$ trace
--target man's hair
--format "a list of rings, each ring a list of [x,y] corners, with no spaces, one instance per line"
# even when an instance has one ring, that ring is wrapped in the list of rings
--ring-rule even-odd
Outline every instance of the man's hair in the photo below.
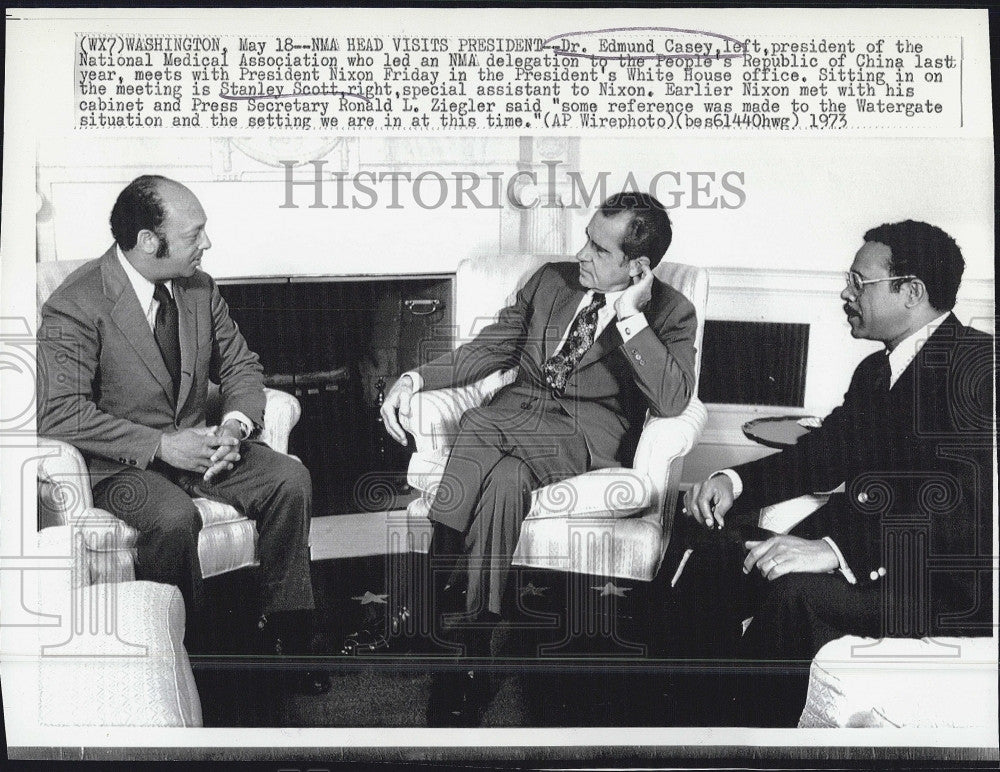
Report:
[[[672,240],[672,227],[666,210],[657,199],[645,193],[624,191],[612,196],[601,204],[600,211],[606,217],[628,212],[631,218],[623,239],[622,248],[625,255],[629,260],[644,256],[649,258],[651,268],[655,268],[667,250]]]
[[[119,195],[113,207],[110,217],[111,231],[116,242],[124,252],[135,247],[140,230],[149,230],[158,234],[166,214],[160,190],[162,183],[170,181],[165,177],[158,175],[143,175],[133,180]]]
[[[888,269],[891,276],[914,275],[922,281],[926,288],[930,305],[936,310],[942,312],[951,310],[954,306],[964,270],[965,262],[960,249],[954,239],[941,229],[924,222],[909,220],[898,223],[883,224],[864,233],[864,242],[879,242],[890,248],[891,254]],[[893,287],[897,292],[903,281],[893,282]]]

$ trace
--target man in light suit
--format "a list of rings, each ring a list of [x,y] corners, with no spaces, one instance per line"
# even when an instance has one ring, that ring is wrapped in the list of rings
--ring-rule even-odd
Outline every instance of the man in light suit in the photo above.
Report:
[[[398,380],[387,395],[381,413],[388,431],[400,444],[406,441],[397,413],[408,413],[412,392],[469,384],[495,371],[518,367],[517,380],[497,393],[487,406],[466,411],[429,515],[434,525],[432,560],[457,554],[467,555],[465,609],[481,633],[468,632],[464,642],[471,656],[488,655],[489,632],[501,613],[501,601],[520,527],[529,507],[531,490],[594,469],[630,463],[647,410],[658,416],[675,416],[684,410],[694,390],[696,314],[692,304],[677,291],[651,275],[672,240],[669,218],[661,204],[646,194],[622,193],[604,202],[587,227],[587,241],[573,262],[545,264],[530,278],[507,309],[475,339]],[[436,604],[440,607],[447,588],[436,587]]]
[[[312,489],[309,473],[298,461],[274,451],[255,438],[262,425],[265,401],[262,369],[256,355],[249,350],[212,278],[200,270],[202,255],[210,247],[205,214],[197,198],[185,186],[160,176],[141,176],[119,194],[109,218],[115,243],[104,255],[73,272],[44,305],[39,333],[38,433],[76,445],[87,460],[96,503],[138,530],[136,578],[179,585],[188,609],[189,627],[198,625],[204,600],[197,545],[201,521],[191,496],[201,496],[230,503],[257,521],[261,570],[261,628],[266,651],[304,651],[313,605],[309,563],[308,536]],[[219,385],[223,404],[220,425],[206,426],[209,381]]]
[[[687,587],[700,619],[721,600],[742,596],[741,608],[717,611],[731,633],[748,614],[753,618],[738,644],[741,659],[780,661],[789,675],[748,691],[744,721],[794,726],[802,707],[809,661],[824,644],[844,635],[906,637],[991,634],[993,337],[961,324],[951,312],[965,266],[960,249],[945,232],[924,222],[905,221],[868,230],[850,269],[841,297],[853,337],[884,342],[885,350],[870,355],[857,367],[843,403],[792,448],[711,476],[685,495],[686,510],[696,523],[716,531],[716,546],[695,534],[695,557],[720,562],[716,586]],[[842,483],[846,487],[784,536],[755,528],[760,507],[808,493],[832,490]]]

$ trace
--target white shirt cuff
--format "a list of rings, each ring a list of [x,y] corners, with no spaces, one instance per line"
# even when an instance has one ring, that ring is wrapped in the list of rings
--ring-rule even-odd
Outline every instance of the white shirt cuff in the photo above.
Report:
[[[639,313],[622,320],[617,321],[616,324],[624,342],[628,342],[633,337],[644,329],[648,327],[648,320],[643,313]]]
[[[240,423],[243,431],[241,439],[244,440],[248,438],[253,432],[253,422],[244,414],[240,411],[229,411],[223,418],[220,424],[224,424],[228,421],[234,419]]]
[[[830,536],[824,536],[823,540],[832,548],[838,559],[838,567],[845,579],[851,584],[856,584],[857,582],[855,575],[847,564],[842,553],[839,548]]]
[[[399,377],[409,376],[413,384],[413,389],[415,393],[421,391],[423,384],[423,378],[415,371],[407,371]]]
[[[741,479],[735,471],[731,469],[724,469],[715,472],[710,476],[715,476],[721,474],[727,476],[732,483],[734,499],[738,498],[743,492],[743,484]]]

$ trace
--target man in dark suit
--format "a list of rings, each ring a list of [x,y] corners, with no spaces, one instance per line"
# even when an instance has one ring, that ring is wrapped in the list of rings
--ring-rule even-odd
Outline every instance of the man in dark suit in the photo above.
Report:
[[[304,651],[313,605],[308,544],[311,492],[310,474],[298,461],[274,451],[253,437],[262,426],[265,401],[262,368],[235,325],[213,279],[200,269],[202,255],[211,245],[205,230],[206,216],[197,198],[183,185],[159,176],[140,176],[119,194],[110,218],[115,244],[101,257],[76,270],[44,303],[39,334],[38,433],[76,445],[87,460],[96,503],[138,530],[136,577],[180,586],[188,609],[189,628],[198,626],[204,599],[197,544],[201,521],[191,496],[201,496],[230,503],[257,521],[262,582],[262,615],[259,621],[266,650]],[[209,382],[220,384],[223,418],[218,426],[205,425]]]
[[[843,403],[790,449],[713,475],[691,489],[685,497],[686,513],[706,528],[724,529],[715,540],[695,537],[695,556],[730,563],[730,575],[719,565],[715,589],[688,587],[703,618],[707,604],[742,595],[742,608],[719,611],[731,632],[745,615],[754,617],[737,645],[742,659],[781,661],[790,675],[747,691],[745,721],[794,725],[801,710],[809,661],[825,643],[847,634],[879,638],[991,634],[992,460],[993,337],[962,325],[952,313],[965,262],[955,241],[940,229],[922,222],[906,221],[868,230],[851,267],[841,296],[853,337],[884,342],[885,350],[868,356],[856,369]],[[843,484],[845,489],[783,536],[755,529],[759,507],[812,492],[829,491]]]
[[[693,393],[696,320],[694,306],[674,289],[651,275],[673,237],[668,216],[660,203],[646,194],[622,193],[604,202],[587,227],[587,242],[573,263],[550,263],[539,269],[517,294],[515,301],[472,341],[409,374],[404,374],[388,393],[381,413],[388,431],[399,442],[406,443],[397,413],[408,413],[412,392],[469,384],[495,371],[518,367],[517,380],[497,393],[488,405],[466,411],[429,514],[434,526],[432,560],[458,554],[467,555],[464,610],[481,632],[468,632],[464,642],[471,656],[488,655],[489,632],[501,613],[501,601],[519,531],[534,489],[593,469],[620,465],[631,461],[647,410],[660,417],[681,414]],[[448,587],[435,590],[436,606],[441,606]]]

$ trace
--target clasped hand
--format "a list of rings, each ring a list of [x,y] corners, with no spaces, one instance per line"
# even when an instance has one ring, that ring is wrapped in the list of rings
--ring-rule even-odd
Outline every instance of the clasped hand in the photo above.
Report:
[[[240,459],[240,429],[228,423],[222,426],[191,428],[163,435],[159,455],[162,460],[173,467],[184,470],[203,473],[203,478],[207,483],[222,472],[232,470]]]

